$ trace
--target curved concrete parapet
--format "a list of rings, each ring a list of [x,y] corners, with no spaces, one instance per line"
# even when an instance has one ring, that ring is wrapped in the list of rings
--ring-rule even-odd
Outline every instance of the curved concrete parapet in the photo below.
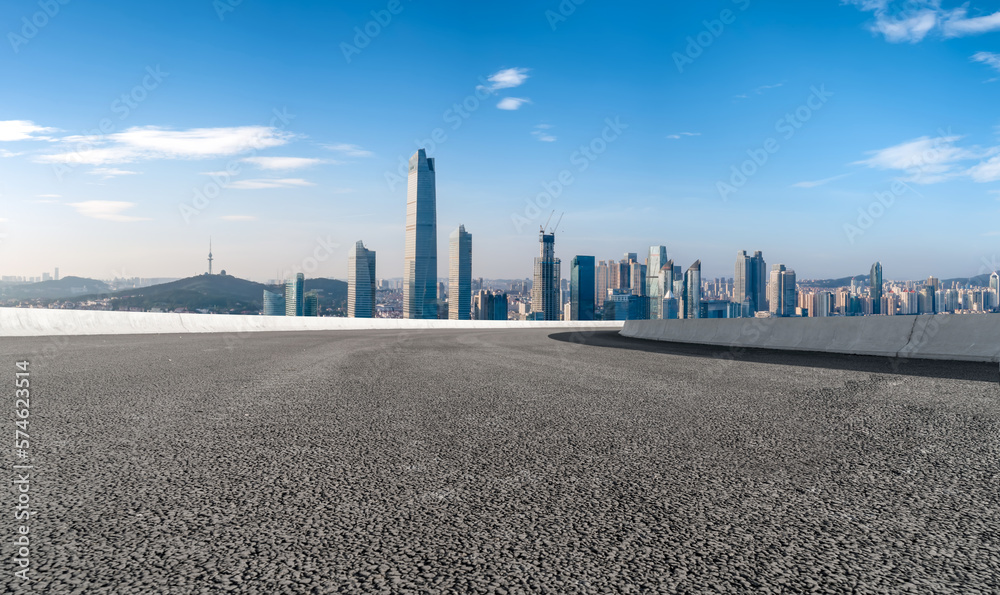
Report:
[[[529,321],[473,321],[378,319],[361,319],[326,317],[297,317],[176,313],[160,313],[38,309],[24,308],[0,308],[0,336],[93,335],[122,334],[197,333],[241,333],[245,332],[346,330],[469,329],[579,328],[618,330],[623,326],[622,322],[589,322],[577,321],[555,322]]]
[[[954,315],[938,315],[792,318],[769,318],[627,321],[620,334],[627,337],[660,341],[728,346],[735,348],[757,348],[932,359],[995,362],[1000,361],[1000,315],[982,314]]]

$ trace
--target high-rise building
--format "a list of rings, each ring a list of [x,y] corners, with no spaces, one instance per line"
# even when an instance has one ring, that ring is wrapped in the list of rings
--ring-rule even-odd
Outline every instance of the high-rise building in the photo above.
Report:
[[[571,276],[570,283],[571,287],[570,314],[570,320],[591,321],[595,319],[595,313],[596,298],[594,294],[595,283],[594,279],[595,269],[595,258],[591,256],[582,256],[578,255],[571,260]]]
[[[774,292],[775,300],[778,302],[776,310],[772,304],[772,312],[780,316],[794,316],[797,304],[796,275],[794,270],[786,269],[782,266],[780,271],[777,271],[776,285]],[[776,271],[772,271],[773,276]]]
[[[883,287],[882,266],[877,260],[872,266],[870,272],[870,281],[869,294],[872,304],[872,314],[884,314],[881,308],[882,302]]]
[[[993,271],[990,276],[989,285],[991,296],[991,308],[996,308],[1000,307],[1000,273]],[[57,280],[58,278],[58,269],[56,269],[57,273]]]
[[[376,251],[366,249],[363,243],[359,239],[349,252],[348,259],[348,317],[355,318],[374,318],[376,302]]]
[[[542,230],[539,237],[540,245],[540,256],[534,259],[534,277],[531,298],[532,313],[536,314],[535,319],[550,321],[557,321],[560,317],[560,274],[560,260],[554,256],[554,233],[547,234]]]
[[[285,294],[285,305],[286,309],[285,316],[304,316],[304,273],[297,273],[295,280],[286,281]]]
[[[264,289],[263,294],[263,307],[262,314],[266,316],[283,316],[286,314],[285,309],[285,298],[281,295]]]
[[[780,315],[780,298],[778,295],[778,290],[780,275],[787,268],[782,264],[773,264],[771,270],[767,287],[767,301],[769,306],[769,310],[772,315]]]
[[[407,189],[407,212],[404,256],[403,317],[411,319],[437,319],[437,260],[436,225],[436,171],[434,158],[427,158],[425,149],[420,149],[410,158]]]
[[[635,261],[630,261],[629,265],[630,271],[630,288],[633,294],[639,296],[646,296],[646,265]]]
[[[667,262],[667,252],[665,246],[650,246],[646,264],[646,294],[650,299],[650,319],[661,319],[662,301],[666,291],[662,269]]]
[[[303,316],[312,317],[317,317],[319,314],[319,299],[317,291],[313,290],[305,293],[303,303]]]
[[[683,293],[681,300],[680,314],[683,318],[690,319],[698,318],[700,314],[701,292],[701,264],[699,259],[688,268],[683,280]]]
[[[59,268],[57,267],[55,267],[54,272],[54,280],[58,281],[60,277],[59,274]]]
[[[472,272],[472,235],[465,231],[464,225],[460,225],[450,236],[449,265],[449,320],[469,320],[471,315],[471,302],[472,290],[471,286]]]
[[[480,290],[472,297],[472,318],[476,320],[508,320],[508,298],[507,293],[496,291]]]
[[[608,288],[613,287],[610,283],[611,275],[611,268],[615,263],[606,261],[600,261],[597,269],[596,290],[596,307],[599,308],[603,307]]]
[[[752,256],[748,256],[746,251],[740,251],[737,256],[733,286],[733,294],[732,301],[741,305],[742,315],[751,318],[756,312],[767,309],[767,277],[766,264],[760,251],[756,251]]]

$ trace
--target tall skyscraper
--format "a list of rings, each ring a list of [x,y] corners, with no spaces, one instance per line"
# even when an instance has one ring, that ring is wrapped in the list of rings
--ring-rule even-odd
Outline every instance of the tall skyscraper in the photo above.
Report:
[[[554,233],[547,234],[542,230],[539,237],[540,245],[540,256],[534,259],[534,277],[531,302],[532,312],[537,314],[538,319],[549,321],[558,321],[560,316],[560,281],[561,277],[560,260],[554,256]]]
[[[448,312],[450,320],[469,320],[471,316],[471,301],[472,291],[471,287],[472,273],[472,235],[465,231],[464,225],[460,225],[450,236],[449,267],[449,299]]]
[[[732,301],[741,304],[742,315],[752,317],[756,311],[767,310],[767,277],[766,264],[760,251],[756,251],[753,256],[748,256],[746,251],[740,251],[737,256],[734,279],[733,296]]]
[[[767,287],[767,299],[769,306],[769,311],[774,315],[780,315],[781,309],[780,299],[778,296],[778,290],[780,279],[780,274],[787,269],[783,264],[773,264],[771,270],[769,280]]]
[[[54,272],[54,280],[58,281],[60,277],[59,276],[59,268],[57,267],[55,267]]]
[[[701,294],[701,265],[700,260],[696,260],[689,268],[685,274],[683,282],[683,318],[691,319],[698,318],[700,314]]]
[[[570,320],[593,321],[595,317],[596,296],[594,294],[595,283],[594,279],[595,269],[595,258],[591,256],[578,256],[573,257],[571,264],[571,310]]]
[[[264,289],[263,294],[263,309],[262,314],[266,316],[285,316],[285,298],[281,295]]]
[[[611,267],[615,263],[606,261],[600,261],[597,269],[596,290],[596,308],[602,308],[608,288],[612,287],[611,283]]]
[[[285,316],[304,316],[304,273],[298,273],[295,280],[286,281],[285,294],[285,305],[286,309]]]
[[[642,296],[646,296],[646,265],[633,260],[629,262],[630,270],[630,287],[633,295]]]
[[[989,285],[991,296],[991,307],[994,308],[1000,307],[1000,273],[993,271],[990,276]],[[56,278],[58,281],[58,269],[56,269]]]
[[[777,293],[780,303],[779,316],[794,316],[797,302],[796,275],[794,270],[782,270],[779,275]]]
[[[940,283],[939,279],[933,276],[929,276],[925,286],[930,287],[930,308],[926,313],[934,314],[940,311],[936,300],[936,293],[940,288]]]
[[[878,261],[872,265],[870,272],[870,281],[869,294],[872,304],[872,315],[882,314],[882,296],[883,280],[882,265]]]
[[[376,251],[366,249],[363,242],[359,240],[349,252],[348,275],[348,317],[355,318],[374,318],[376,301]]]
[[[403,317],[413,319],[437,319],[437,255],[436,232],[436,176],[435,159],[426,157],[425,149],[420,149],[410,158],[407,191],[407,212],[404,256]]]
[[[662,301],[666,292],[662,270],[667,261],[667,252],[665,246],[650,246],[646,264],[646,294],[650,299],[650,319],[658,319],[662,318],[661,310],[662,308]]]

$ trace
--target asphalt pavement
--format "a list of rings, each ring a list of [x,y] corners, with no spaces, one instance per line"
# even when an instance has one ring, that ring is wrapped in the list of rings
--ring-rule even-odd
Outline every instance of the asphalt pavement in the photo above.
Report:
[[[530,330],[376,331],[64,337],[0,339],[0,381],[14,384],[16,361],[30,361],[30,445],[23,459],[5,448],[10,478],[13,464],[31,464],[29,582],[16,578],[18,484],[9,483],[2,528],[6,591],[22,593],[649,593],[1000,593],[1000,392],[997,366],[702,347],[629,340],[607,331]],[[6,436],[15,434],[15,394],[8,390]]]

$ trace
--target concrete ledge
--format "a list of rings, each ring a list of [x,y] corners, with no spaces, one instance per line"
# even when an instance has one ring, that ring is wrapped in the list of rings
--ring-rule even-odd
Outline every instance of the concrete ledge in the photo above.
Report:
[[[358,319],[323,317],[298,317],[162,313],[152,313],[16,308],[0,308],[0,336],[8,337],[21,336],[198,333],[227,333],[287,331],[359,330],[458,329],[593,328],[615,330],[622,328],[623,322],[603,322],[477,321],[371,319]]]
[[[728,346],[735,348],[758,348],[928,359],[992,362],[1000,362],[1000,314],[979,314],[957,315],[939,315],[806,318],[719,319],[627,321],[620,334],[626,337],[661,341]]]

